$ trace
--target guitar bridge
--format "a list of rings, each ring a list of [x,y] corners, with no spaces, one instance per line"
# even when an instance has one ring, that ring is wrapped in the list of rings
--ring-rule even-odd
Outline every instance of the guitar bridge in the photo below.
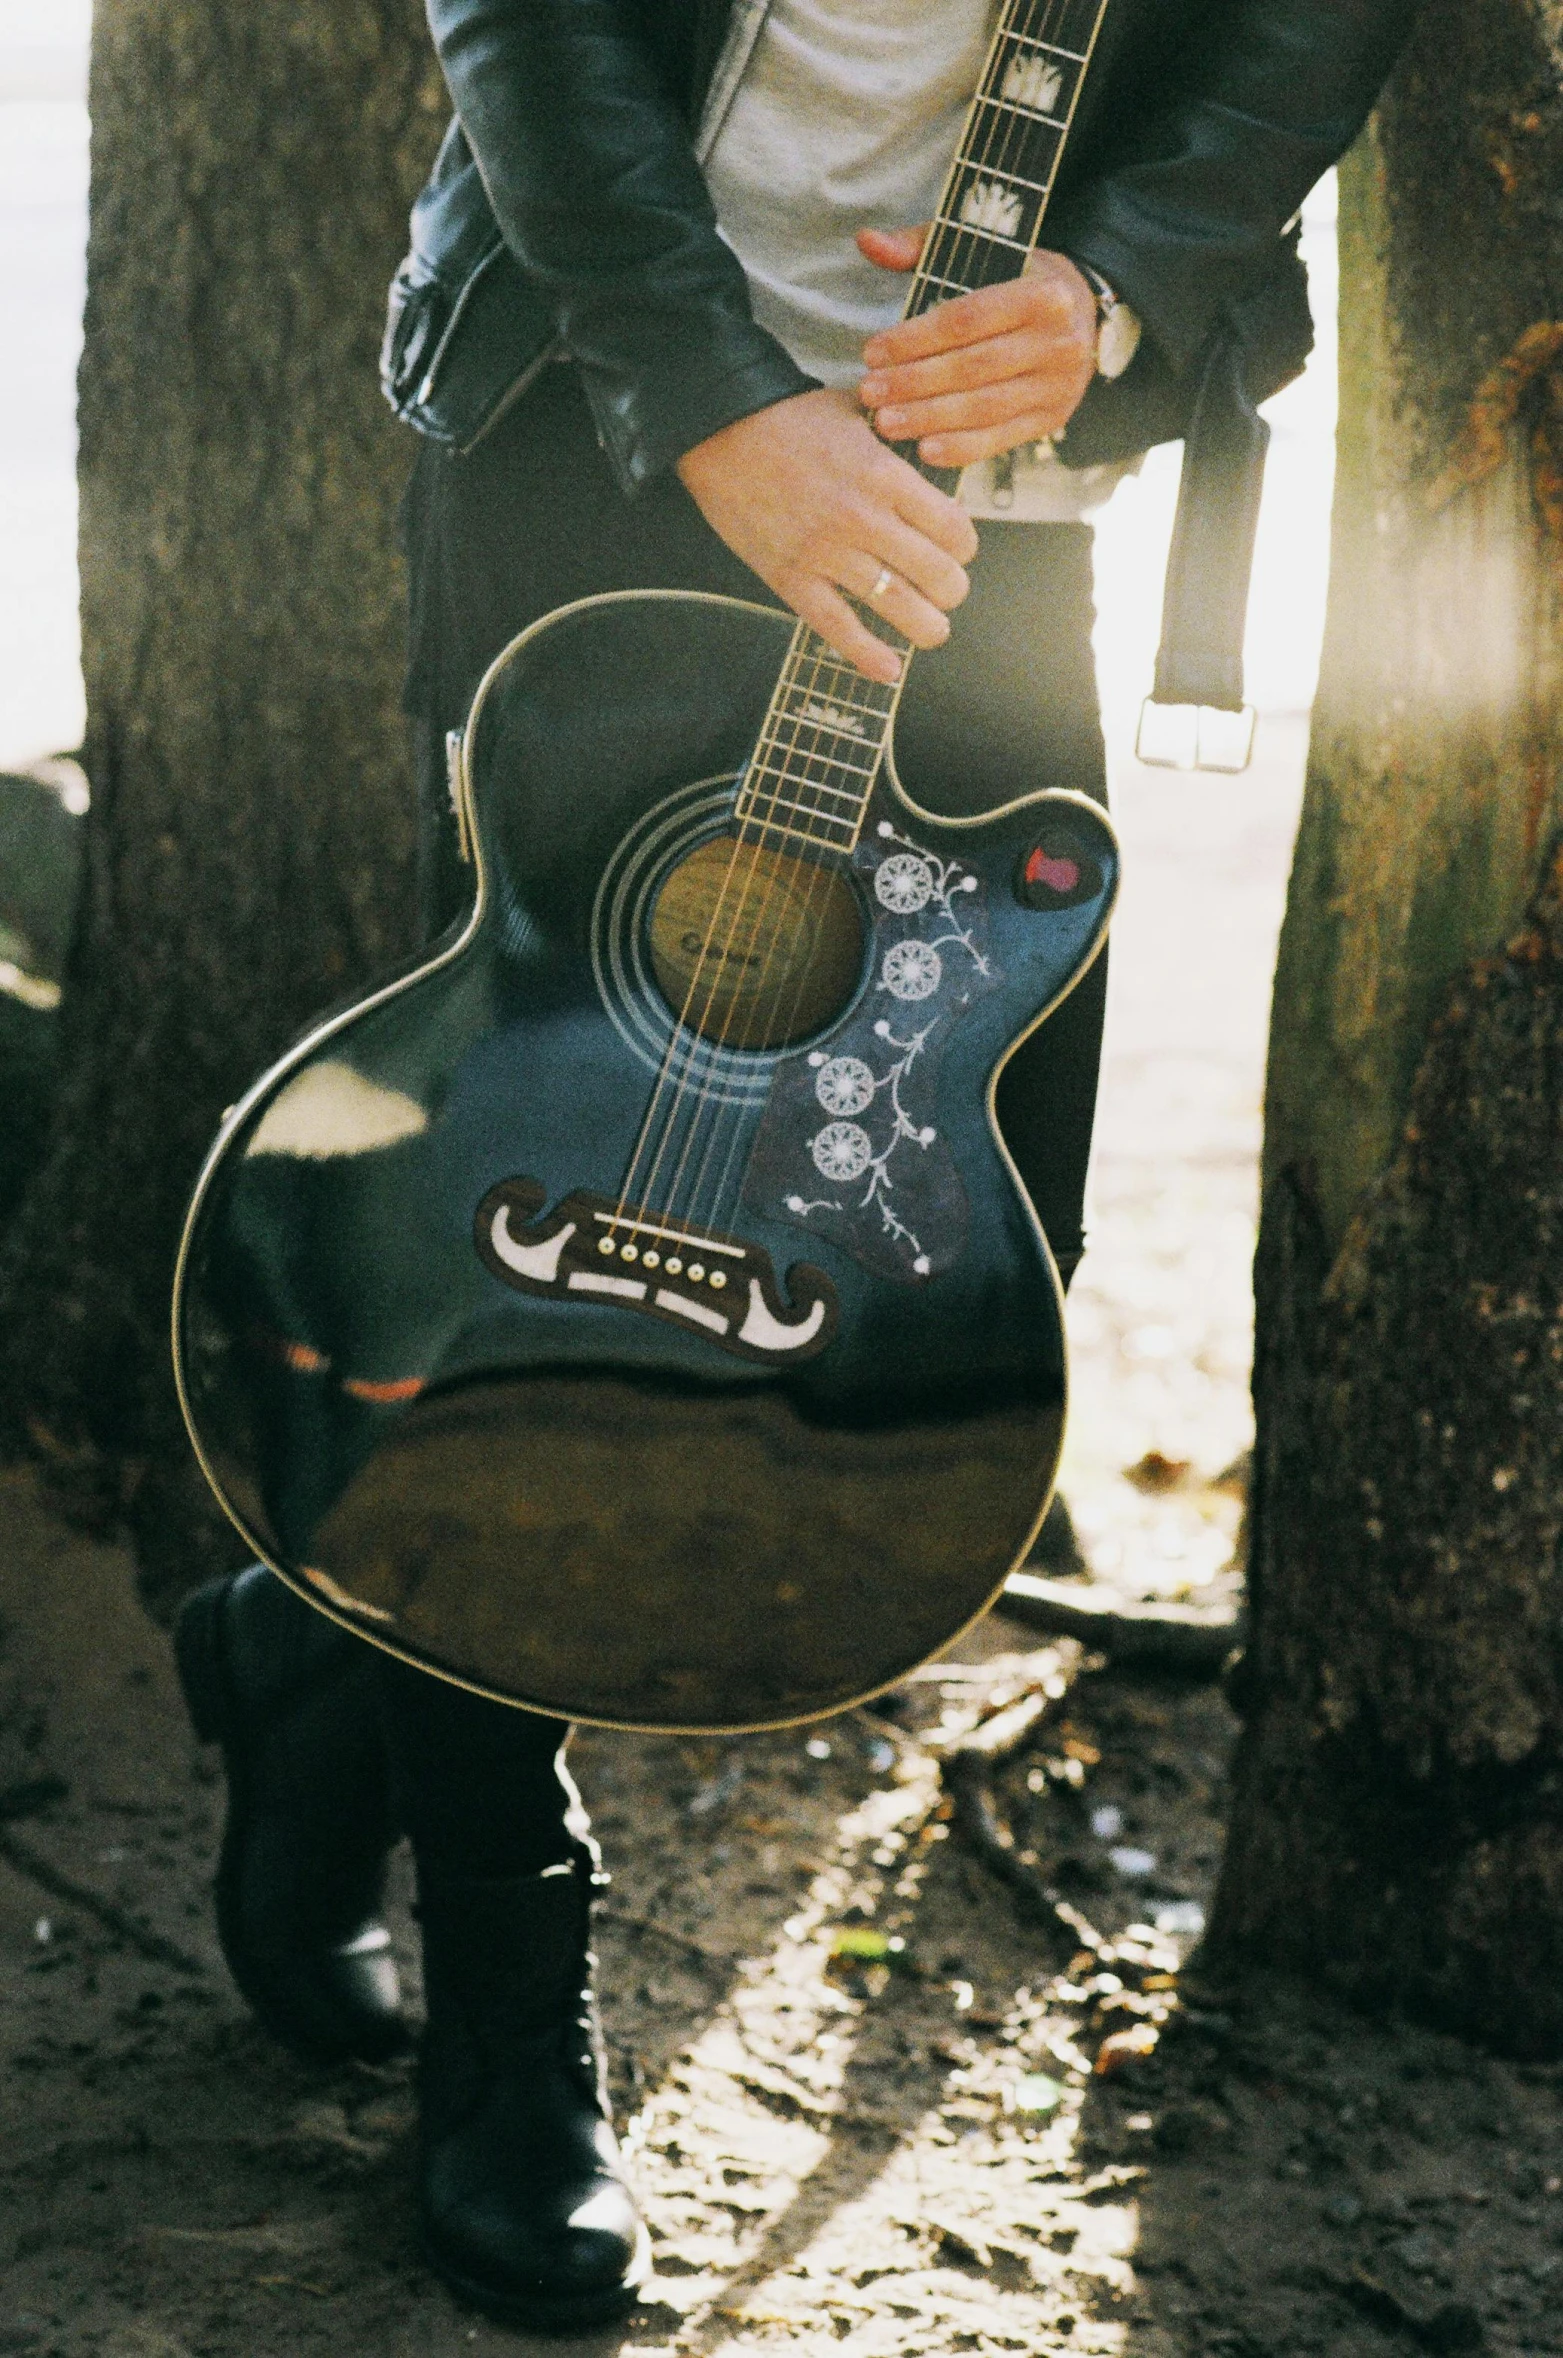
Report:
[[[791,1301],[783,1294],[767,1251],[741,1238],[640,1210],[585,1191],[571,1193],[540,1218],[546,1194],[532,1179],[512,1178],[490,1188],[477,1209],[474,1231],[477,1252],[491,1273],[521,1293],[637,1311],[700,1335],[739,1357],[772,1365],[807,1359],[826,1348],[840,1316],[835,1290],[824,1271],[802,1262],[790,1271]]]

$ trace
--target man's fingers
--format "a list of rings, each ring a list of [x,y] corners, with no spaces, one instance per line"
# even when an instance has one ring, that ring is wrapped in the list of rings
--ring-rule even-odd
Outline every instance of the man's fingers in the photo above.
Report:
[[[864,360],[871,372],[886,369],[1029,325],[1062,328],[1075,316],[1068,298],[1048,282],[1022,277],[963,295],[871,337],[864,347]]]
[[[919,453],[928,464],[943,467],[964,467],[1030,443],[1042,442],[1058,430],[1060,422],[1055,412],[1038,410],[983,430],[930,436],[919,442]]]
[[[843,585],[878,617],[910,639],[914,645],[927,649],[942,645],[949,636],[950,626],[947,613],[920,593],[913,583],[891,565],[878,565],[871,556],[861,556],[843,568]]]
[[[894,368],[871,372],[860,381],[857,390],[863,404],[876,410],[996,382],[1046,368],[1066,354],[1072,364],[1076,349],[1073,338],[1055,338],[1028,326]]]
[[[887,407],[876,412],[875,425],[888,440],[903,441],[977,432],[1024,417],[1049,414],[1048,432],[1055,431],[1065,422],[1079,388],[1075,371],[1060,372],[1057,381],[1057,415],[1047,409],[1049,387],[1034,376],[1007,380],[997,384],[895,408]]]
[[[901,659],[893,649],[867,629],[841,594],[816,577],[793,588],[782,587],[782,593],[795,612],[832,647],[867,676],[893,686],[901,675]]]
[[[925,223],[919,226],[887,231],[867,228],[856,233],[857,246],[864,256],[879,267],[892,271],[909,272],[917,266],[931,224]]]
[[[870,565],[870,580],[882,563],[910,584],[931,605],[949,612],[961,604],[969,593],[969,580],[963,562],[946,546],[932,540],[925,532],[894,514],[867,518],[859,546],[866,552],[863,561]],[[864,594],[859,583],[844,572],[837,576],[856,594]],[[963,511],[959,511],[963,524],[971,523]]]
[[[970,518],[958,503],[922,477],[904,461],[896,461],[896,475],[885,482],[893,510],[908,525],[963,567],[970,565],[977,552],[978,540]],[[868,545],[878,546],[877,538],[869,538]]]
[[[857,397],[872,414],[876,432],[887,442],[916,442],[919,457],[928,467],[957,468],[1056,432],[1068,422],[1087,388],[1095,365],[1096,309],[1091,289],[1077,267],[1062,255],[1044,252],[1032,257],[1019,278],[966,295],[874,337],[865,346],[866,371]]]
[[[916,646],[936,646],[948,635],[944,612],[960,603],[968,588],[964,567],[976,553],[977,535],[964,511],[875,435],[851,392],[816,389],[740,419],[683,454],[678,473],[709,525],[746,564],[850,662],[887,685],[900,677],[899,658],[847,599],[869,600],[886,625]]]

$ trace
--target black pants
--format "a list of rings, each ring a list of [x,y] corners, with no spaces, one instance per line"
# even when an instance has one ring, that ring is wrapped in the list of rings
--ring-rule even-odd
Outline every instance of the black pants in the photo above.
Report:
[[[674,476],[626,500],[599,449],[574,370],[556,366],[467,459],[422,446],[404,508],[412,619],[407,703],[415,734],[420,810],[421,902],[429,938],[443,930],[466,900],[446,777],[444,733],[462,725],[481,674],[514,635],[561,604],[606,591],[660,587],[709,591],[774,604],[770,591],[716,538]],[[983,524],[970,595],[943,650],[915,658],[893,739],[897,771],[913,799],[944,814],[975,813],[1044,786],[1068,787],[1104,801],[1105,768],[1092,653],[1091,534],[1086,526]],[[477,1843],[472,1872],[512,1872],[562,1856],[558,1831],[572,1793],[553,1760],[566,1732],[560,1723],[486,1704],[419,1674],[389,1667],[394,1750],[409,1812],[431,1814],[442,1851]],[[1106,990],[1104,958],[1007,1066],[996,1098],[1001,1127],[1066,1279],[1078,1260]],[[491,1800],[478,1827],[464,1801],[469,1775],[482,1775]]]

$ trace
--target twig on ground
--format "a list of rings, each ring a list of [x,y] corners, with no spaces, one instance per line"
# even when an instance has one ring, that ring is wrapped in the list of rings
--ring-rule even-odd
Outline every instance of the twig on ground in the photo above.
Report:
[[[1024,1752],[1035,1739],[1051,1706],[1062,1699],[1082,1657],[1070,1648],[1070,1658],[1052,1650],[1036,1657],[1036,1684],[1017,1698],[1013,1696],[1014,1665],[1006,1665],[1003,1705],[965,1730],[929,1743],[940,1759],[941,1781],[952,1807],[952,1830],[995,1875],[1010,1887],[1022,1921],[1064,1928],[1074,1945],[1098,1952],[1103,1937],[1045,1879],[1035,1861],[1019,1851],[994,1802],[990,1781],[995,1772]]]
[[[22,1838],[0,1826],[0,1858],[50,1896],[93,1918],[101,1927],[148,1959],[195,1978],[204,1976],[206,1969],[202,1963],[172,1942],[139,1924],[127,1911],[53,1865]]]
[[[1245,1616],[1211,1615],[1198,1608],[1174,1604],[1155,1606],[1129,1604],[1108,1587],[1059,1583],[1028,1572],[1016,1572],[1007,1581],[997,1609],[1006,1616],[1059,1635],[1068,1635],[1122,1667],[1136,1667],[1207,1680],[1218,1678],[1229,1656],[1245,1642]]]
[[[620,1928],[653,1937],[685,1953],[700,1963],[730,1973],[741,1960],[736,1954],[719,1950],[690,1935],[650,1918],[629,1912],[606,1903],[599,1903],[594,1911],[597,1917]]]

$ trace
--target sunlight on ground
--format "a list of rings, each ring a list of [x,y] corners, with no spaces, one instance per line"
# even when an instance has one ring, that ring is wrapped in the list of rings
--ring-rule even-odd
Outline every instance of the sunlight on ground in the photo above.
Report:
[[[881,1783],[841,1819],[803,1899],[770,1952],[741,1964],[732,1994],[632,2120],[626,2141],[663,2267],[648,2297],[684,2322],[678,2345],[705,2358],[778,2340],[789,2349],[896,2353],[934,2346],[1032,2350],[1061,2330],[1073,2348],[1103,2358],[1124,2347],[1123,2327],[1082,2314],[1091,2301],[1130,2298],[1138,2223],[1131,2169],[1087,2183],[1076,2150],[1094,2059],[1080,2044],[1082,1992],[1062,1973],[1015,1990],[1000,2014],[984,2010],[972,1982],[951,1980],[956,2023],[988,2038],[945,2034],[933,2047],[945,2071],[940,2101],[913,2114],[866,2101],[853,2069],[862,2037],[885,2038],[884,2014],[912,2016],[909,1991],[895,2008],[886,1992],[901,1973],[938,1984],[919,1910],[930,1861],[948,1831],[935,1752],[867,1723]],[[958,1737],[1056,1657],[1001,1657],[926,1674],[942,1705],[932,1744]],[[1150,1965],[1176,1966],[1176,1949],[1145,1926],[1142,1932]],[[1067,1691],[1062,1662],[1043,1690],[1057,1699]],[[918,2042],[902,2029],[901,2053],[919,2054]]]

